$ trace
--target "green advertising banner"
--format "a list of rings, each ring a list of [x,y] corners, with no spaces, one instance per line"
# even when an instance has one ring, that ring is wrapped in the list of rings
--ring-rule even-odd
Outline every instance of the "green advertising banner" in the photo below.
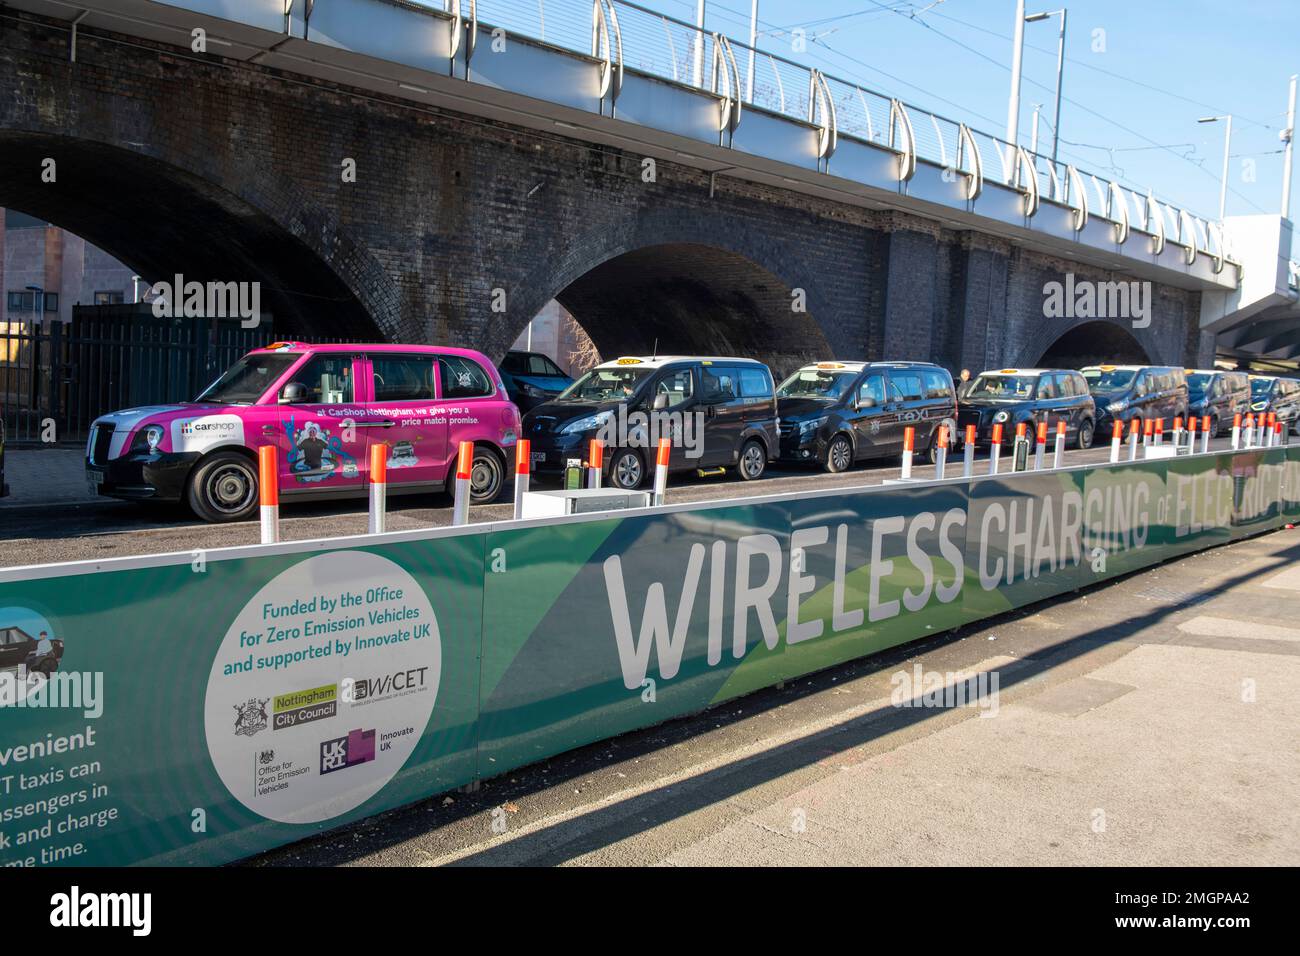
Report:
[[[233,860],[617,734],[697,711],[760,688],[1300,518],[1300,449],[1279,448],[1013,475],[767,497],[626,513],[0,571],[0,862],[6,865],[209,864]]]

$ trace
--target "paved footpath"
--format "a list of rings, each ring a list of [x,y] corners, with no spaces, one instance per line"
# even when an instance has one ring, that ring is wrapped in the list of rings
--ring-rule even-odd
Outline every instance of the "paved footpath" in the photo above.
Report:
[[[582,749],[484,784],[479,793],[447,795],[263,856],[254,865],[330,864],[725,865],[937,864],[1300,865],[1300,610],[1300,530],[1285,530],[1188,557],[1048,603],[830,670],[683,719]],[[917,668],[941,674],[997,673],[997,707],[901,708],[890,702],[896,678]]]

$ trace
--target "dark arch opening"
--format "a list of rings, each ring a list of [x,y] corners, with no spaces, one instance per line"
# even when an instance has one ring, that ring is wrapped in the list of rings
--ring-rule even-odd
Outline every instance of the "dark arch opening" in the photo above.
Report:
[[[778,376],[812,359],[832,357],[827,340],[811,313],[795,310],[795,290],[763,267],[738,254],[703,244],[678,243],[650,246],[615,256],[585,273],[555,297],[575,317],[605,359],[628,354],[663,354],[730,355],[755,358],[767,362]]]
[[[301,338],[334,337],[364,341],[382,338],[374,320],[341,279],[310,247],[264,213],[214,185],[162,161],[103,143],[4,130],[0,135],[0,206],[27,213],[74,233],[117,258],[149,282],[166,281],[180,273],[187,281],[260,282],[262,312],[273,315],[277,333]],[[56,156],[55,183],[42,182],[42,162]]]
[[[1110,322],[1092,321],[1073,327],[1054,341],[1034,364],[1040,367],[1059,368],[1079,368],[1089,365],[1105,363],[1128,364],[1151,364],[1151,358],[1145,349],[1128,329]]]

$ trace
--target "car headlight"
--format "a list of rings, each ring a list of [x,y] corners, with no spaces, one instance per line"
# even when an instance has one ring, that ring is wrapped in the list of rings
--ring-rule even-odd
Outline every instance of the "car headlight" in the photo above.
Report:
[[[995,413],[992,419],[993,423],[1003,423],[1009,420],[1010,416],[1009,412],[1005,410],[1000,410]]]
[[[1106,407],[1107,411],[1113,414],[1117,414],[1123,412],[1128,406],[1128,402],[1124,400],[1109,403]]]
[[[828,416],[822,416],[817,418],[803,421],[799,423],[799,429],[801,437],[813,434],[828,420]]]
[[[1260,401],[1258,402],[1252,403],[1251,408],[1254,411],[1263,411],[1267,409],[1267,401]]]
[[[609,411],[605,411],[581,418],[570,423],[560,429],[560,434],[574,434],[598,429],[613,418],[613,413]]]
[[[151,453],[155,453],[165,434],[164,427],[156,423],[145,427],[138,432],[133,442],[135,449],[142,451],[146,449]]]

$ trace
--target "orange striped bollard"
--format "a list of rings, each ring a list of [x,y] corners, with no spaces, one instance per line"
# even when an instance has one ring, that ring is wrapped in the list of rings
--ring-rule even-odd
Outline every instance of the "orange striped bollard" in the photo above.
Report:
[[[935,478],[940,479],[944,478],[948,445],[948,426],[942,423],[938,429],[936,441],[935,456]]]
[[[1270,447],[1278,443],[1275,439],[1277,434],[1276,430],[1277,420],[1276,412],[1269,412],[1267,424],[1266,428],[1268,436],[1268,443]]]
[[[1144,447],[1149,447],[1152,443],[1154,432],[1154,421],[1150,419],[1146,419],[1144,423],[1143,440]]]
[[[1188,419],[1187,426],[1188,436],[1187,443],[1188,453],[1193,454],[1196,450],[1195,445],[1197,426],[1198,422],[1196,416],[1192,415]]]
[[[587,485],[588,489],[600,489],[603,470],[603,442],[599,439],[590,439],[588,461],[589,465]]]
[[[1235,413],[1231,437],[1231,447],[1234,451],[1239,449],[1242,429],[1243,419],[1241,413]]]
[[[387,480],[386,473],[389,450],[387,444],[377,443],[370,447],[369,475],[370,483],[369,508],[369,534],[383,534],[386,526],[386,490]]]
[[[1003,425],[1000,423],[993,425],[991,439],[989,475],[996,475],[998,472],[1001,448],[1003,437]]]
[[[278,523],[279,511],[278,480],[276,457],[276,446],[264,445],[258,449],[261,544],[279,543],[280,538]]]
[[[1175,416],[1173,424],[1172,441],[1176,451],[1181,442],[1181,435],[1183,427],[1183,420],[1181,416]]]
[[[468,511],[470,495],[470,482],[474,452],[474,443],[469,441],[461,441],[459,445],[454,491],[453,518],[452,525],[463,525],[468,523]]]
[[[1273,446],[1279,446],[1283,443],[1284,431],[1283,422],[1275,420],[1273,423],[1274,429],[1272,442]]]
[[[965,432],[963,477],[968,478],[973,477],[973,473],[976,441],[977,435],[977,429],[975,425],[971,424],[966,427]]]
[[[904,441],[902,458],[901,477],[904,481],[910,479],[911,474],[915,437],[915,430],[913,426],[906,426],[904,432]]]
[[[1117,463],[1120,459],[1120,452],[1123,435],[1123,423],[1117,419],[1113,421],[1110,457],[1110,463]]]
[[[1209,449],[1209,443],[1211,436],[1211,419],[1208,415],[1202,417],[1201,442],[1201,449],[1202,453],[1208,453]]]
[[[1162,416],[1154,422],[1154,444],[1159,445],[1163,445],[1163,439],[1164,427],[1163,416]]]
[[[523,499],[529,488],[531,468],[531,441],[526,439],[519,439],[516,444],[516,470],[514,500],[514,516],[515,520],[522,519]]]
[[[1266,413],[1261,412],[1258,416],[1256,420],[1258,431],[1258,437],[1257,444],[1262,447],[1266,444],[1268,428],[1267,417]]]
[[[656,463],[653,504],[657,506],[663,505],[665,500],[667,480],[671,449],[670,441],[666,436],[659,439],[656,456]]]
[[[1254,446],[1255,431],[1254,418],[1252,414],[1247,413],[1242,426],[1245,437],[1245,448],[1249,449]]]
[[[1066,432],[1066,423],[1063,419],[1058,421],[1057,426],[1054,450],[1054,459],[1053,468],[1058,469],[1062,467]]]
[[[1044,461],[1048,430],[1048,426],[1046,421],[1037,423],[1035,457],[1035,470],[1042,470],[1044,466]]]

